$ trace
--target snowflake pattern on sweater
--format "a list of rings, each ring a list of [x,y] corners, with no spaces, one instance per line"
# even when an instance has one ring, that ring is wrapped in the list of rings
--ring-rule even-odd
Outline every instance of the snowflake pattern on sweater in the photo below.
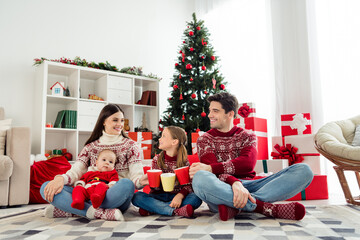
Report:
[[[161,169],[158,165],[158,161],[159,155],[157,155],[153,158],[152,165],[152,169],[158,169],[162,170],[163,173],[174,173],[174,169],[178,168],[177,167],[177,156],[173,157],[168,156],[169,155],[164,154],[165,161],[164,161],[166,169]],[[176,180],[174,189],[175,190],[170,193],[178,194],[176,193],[181,193],[186,197],[189,193],[193,192],[192,186],[191,183],[184,185],[179,185],[177,180]],[[159,191],[158,189],[154,190],[152,189],[151,193],[157,193],[164,192],[161,187]],[[189,166],[189,162],[187,160],[186,165]]]
[[[220,180],[224,181],[232,185],[233,182],[238,181],[238,178],[247,179],[252,179],[255,175],[254,169],[256,162],[256,156],[257,152],[256,147],[256,135],[241,128],[234,126],[228,133],[221,132],[216,129],[212,129],[200,136],[197,141],[197,151],[201,162],[212,166],[212,172],[218,176]]]

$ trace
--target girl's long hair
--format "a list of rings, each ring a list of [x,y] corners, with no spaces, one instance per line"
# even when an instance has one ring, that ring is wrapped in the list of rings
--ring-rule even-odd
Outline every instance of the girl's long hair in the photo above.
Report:
[[[187,156],[188,158],[186,147],[187,139],[185,131],[181,128],[176,126],[169,126],[164,129],[168,129],[170,134],[173,139],[177,139],[179,143],[178,142],[177,151],[177,168],[182,167],[187,165]],[[165,151],[162,151],[159,155],[157,164],[160,168],[164,170],[165,168],[164,157]]]
[[[124,115],[124,111],[120,108],[120,106],[116,104],[109,104],[105,106],[101,111],[98,118],[91,135],[84,145],[86,145],[94,141],[99,139],[102,136],[104,128],[104,123],[107,118],[115,113],[120,112],[122,112]],[[121,133],[123,137],[128,138],[127,134],[124,132],[124,128]]]

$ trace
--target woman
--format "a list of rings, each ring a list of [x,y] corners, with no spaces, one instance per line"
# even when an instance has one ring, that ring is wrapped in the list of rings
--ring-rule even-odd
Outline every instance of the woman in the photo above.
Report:
[[[45,216],[50,217],[69,217],[74,214],[86,217],[90,219],[119,220],[123,220],[122,212],[126,211],[129,207],[135,188],[141,188],[143,184],[140,181],[143,171],[138,145],[124,134],[124,113],[118,105],[112,104],[108,104],[101,111],[96,124],[92,133],[71,169],[64,174],[55,176],[54,180],[44,183],[41,188],[40,192],[43,198],[52,204],[45,209]],[[90,202],[86,202],[83,210],[79,210],[71,207],[73,186],[72,186],[83,174],[87,172],[88,167],[95,165],[99,153],[104,149],[108,149],[116,153],[117,159],[115,167],[120,179],[116,184],[107,191],[104,201],[98,209],[95,209]]]

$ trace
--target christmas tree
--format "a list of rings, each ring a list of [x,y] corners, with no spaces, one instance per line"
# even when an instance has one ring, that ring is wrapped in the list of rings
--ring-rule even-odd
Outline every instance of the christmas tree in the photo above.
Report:
[[[192,14],[193,20],[187,23],[187,27],[184,32],[182,45],[180,46],[179,55],[175,64],[175,72],[173,76],[173,81],[169,84],[172,89],[171,96],[168,100],[169,105],[165,111],[160,121],[159,129],[162,130],[163,127],[174,125],[184,128],[188,136],[188,150],[191,151],[191,132],[208,131],[210,128],[210,123],[207,116],[209,105],[207,101],[208,96],[225,90],[225,86],[217,65],[219,59],[215,54],[213,48],[209,42],[209,34],[208,30],[204,25],[204,21],[196,19],[195,13]]]

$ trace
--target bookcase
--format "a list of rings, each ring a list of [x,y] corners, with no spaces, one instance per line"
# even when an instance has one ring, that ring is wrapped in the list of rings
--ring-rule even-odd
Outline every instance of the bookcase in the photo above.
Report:
[[[134,131],[134,129],[142,124],[143,113],[145,113],[148,128],[155,133],[158,133],[159,111],[158,91],[159,89],[159,80],[151,78],[96,69],[48,61],[44,61],[36,70],[33,129],[32,136],[32,154],[45,153],[46,150],[60,149],[65,148],[72,154],[75,159],[89,137],[93,129],[102,108],[109,103],[114,103],[119,104],[125,114],[125,118],[129,119],[130,131]],[[47,123],[55,123],[58,113],[64,110],[76,111],[75,116],[75,123],[71,123],[73,127],[60,128],[46,127]],[[53,96],[50,88],[57,82],[64,83],[64,87],[69,89],[70,96]],[[149,105],[136,104],[142,97],[143,92],[155,92],[155,104]],[[88,99],[89,94],[94,94],[104,100],[92,100]]]

